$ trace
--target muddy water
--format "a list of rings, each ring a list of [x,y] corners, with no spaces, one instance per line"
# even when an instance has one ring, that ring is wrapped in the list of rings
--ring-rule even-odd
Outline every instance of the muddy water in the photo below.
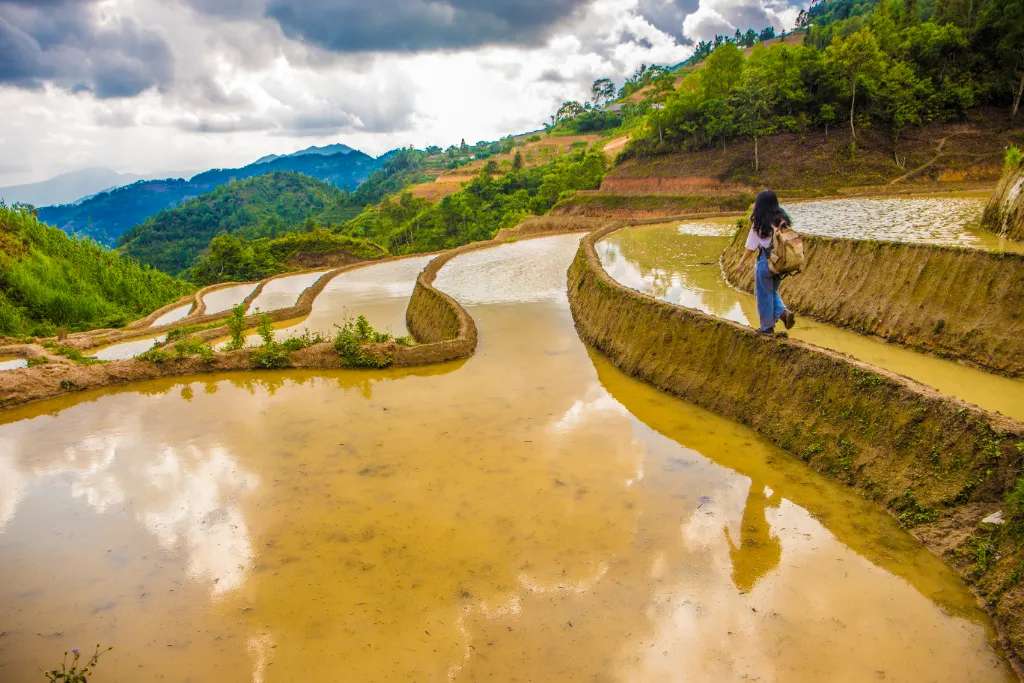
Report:
[[[614,232],[596,245],[607,273],[623,284],[667,301],[699,310],[746,325],[756,325],[757,313],[753,295],[733,289],[723,278],[717,258],[729,244],[735,227],[730,218],[696,223],[670,223],[633,227]],[[919,381],[944,393],[1024,421],[1024,379],[1012,379],[886,342],[880,338],[862,335],[804,317],[789,333],[791,337],[840,352]]]
[[[191,310],[192,306],[191,302],[171,309],[155,319],[150,326],[152,327],[169,324],[180,320],[187,316]]]
[[[336,327],[359,315],[365,316],[376,329],[389,332],[396,337],[407,336],[405,311],[418,275],[432,256],[415,256],[368,267],[359,268],[339,274],[331,280],[313,302],[309,315],[302,319],[285,321],[275,324],[280,339],[301,334],[308,330],[329,338],[336,332]],[[258,345],[262,338],[251,332],[246,338],[246,346]]]
[[[0,679],[33,680],[70,645],[100,641],[118,646],[101,663],[102,680],[290,681],[343,680],[665,680],[718,681],[1009,680],[1009,673],[989,646],[986,622],[956,577],[883,514],[844,488],[819,477],[745,428],[666,396],[621,374],[579,342],[567,309],[563,283],[578,237],[562,236],[466,254],[442,269],[437,282],[467,304],[480,328],[480,350],[466,362],[416,370],[256,373],[161,381],[65,398],[7,413],[0,439]]]
[[[257,311],[270,311],[295,305],[298,296],[324,274],[326,270],[281,277],[270,281],[263,288],[261,292],[249,305],[249,312],[253,313]]]
[[[981,229],[978,224],[987,199],[987,194],[967,193],[960,196],[855,198],[808,201],[785,204],[798,230],[812,234],[859,239],[906,241],[958,246],[990,250],[1024,252],[1024,244],[1003,238]]]
[[[203,299],[206,306],[205,310],[205,314],[212,314],[225,311],[236,306],[244,300],[253,290],[257,285],[254,283],[244,283],[214,290],[205,294]]]

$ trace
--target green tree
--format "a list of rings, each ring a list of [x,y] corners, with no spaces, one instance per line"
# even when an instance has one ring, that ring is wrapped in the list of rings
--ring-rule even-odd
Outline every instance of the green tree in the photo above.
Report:
[[[849,118],[851,134],[851,145],[856,145],[856,130],[855,125],[857,92],[859,86],[869,86],[873,84],[883,61],[882,54],[875,36],[868,29],[862,29],[845,38],[836,38],[826,50],[826,63],[833,67],[846,82],[850,100]]]
[[[609,78],[601,78],[594,81],[592,85],[591,92],[592,102],[597,106],[602,106],[606,104],[615,97],[616,89],[614,84]]]
[[[737,46],[731,43],[725,43],[714,50],[705,61],[704,67],[700,72],[700,83],[701,91],[705,99],[722,98],[730,96],[739,83],[741,77],[744,60],[744,56]]]

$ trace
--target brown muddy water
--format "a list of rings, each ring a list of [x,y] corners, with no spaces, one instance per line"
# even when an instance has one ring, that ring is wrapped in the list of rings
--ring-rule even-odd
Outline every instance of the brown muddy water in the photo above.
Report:
[[[285,321],[275,324],[278,340],[310,331],[331,338],[336,332],[336,327],[359,315],[364,315],[377,330],[389,332],[395,337],[407,336],[405,313],[417,276],[432,256],[415,256],[343,272],[331,279],[313,302],[309,315],[302,319]],[[249,333],[244,341],[247,346],[254,346],[263,342],[259,334]],[[228,340],[223,340],[216,345],[223,346]]]
[[[465,304],[480,326],[479,352],[465,362],[415,370],[244,373],[161,381],[71,396],[5,413],[0,442],[0,680],[34,680],[70,646],[116,645],[101,663],[97,680],[240,681],[429,681],[435,680],[812,681],[1005,681],[1011,674],[991,646],[989,624],[957,577],[873,505],[815,473],[746,429],[629,379],[579,342],[565,299],[565,273],[580,237],[561,235],[465,254],[443,268],[436,283]]]
[[[735,217],[694,222],[678,222],[630,227],[613,233],[596,245],[606,272],[622,284],[670,302],[699,310],[746,325],[756,326],[758,317],[754,295],[733,289],[724,279],[718,261],[719,254],[730,244],[735,227]],[[789,335],[823,348],[829,348],[916,380],[941,392],[1024,421],[1024,379],[1013,379],[887,342],[880,338],[859,334],[802,316]]]

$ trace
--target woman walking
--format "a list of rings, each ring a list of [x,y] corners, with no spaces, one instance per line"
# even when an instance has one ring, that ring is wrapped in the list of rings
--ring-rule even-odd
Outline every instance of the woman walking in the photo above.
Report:
[[[787,330],[792,328],[796,320],[794,313],[786,308],[778,292],[782,276],[773,274],[769,268],[769,258],[772,247],[772,238],[776,229],[790,226],[791,220],[788,214],[780,207],[777,196],[772,190],[764,190],[757,195],[750,219],[751,225],[745,245],[746,251],[740,265],[745,268],[751,256],[757,254],[754,274],[756,299],[759,318],[759,333],[773,335],[776,322],[782,320]]]

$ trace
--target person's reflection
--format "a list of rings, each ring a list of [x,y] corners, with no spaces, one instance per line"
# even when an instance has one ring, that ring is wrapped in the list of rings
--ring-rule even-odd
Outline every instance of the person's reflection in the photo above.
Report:
[[[773,534],[766,518],[766,510],[771,502],[775,504],[770,507],[777,507],[779,495],[769,489],[770,494],[766,496],[766,487],[756,482],[752,482],[750,487],[741,521],[739,545],[735,544],[727,526],[724,532],[730,547],[730,556],[732,564],[732,581],[741,594],[750,591],[756,582],[779,564],[781,556],[781,544],[777,536]]]

